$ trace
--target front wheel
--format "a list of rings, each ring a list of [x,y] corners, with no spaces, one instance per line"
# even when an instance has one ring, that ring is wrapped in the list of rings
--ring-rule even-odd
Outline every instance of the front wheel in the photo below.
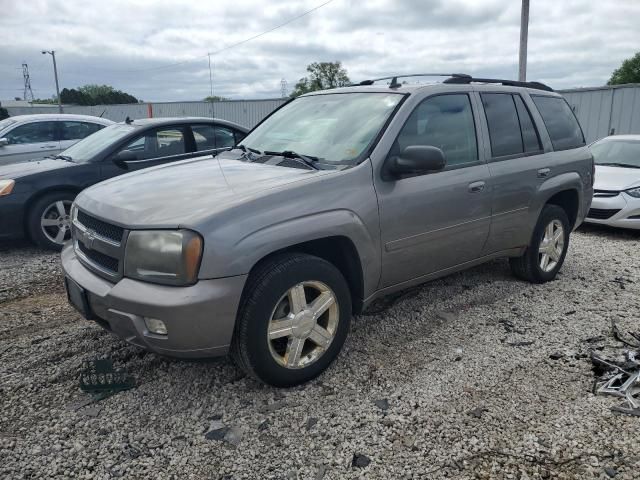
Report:
[[[533,283],[543,283],[553,280],[562,266],[568,249],[571,227],[565,210],[555,205],[545,205],[541,213],[533,233],[531,241],[525,253],[520,257],[510,259],[510,264],[513,274],[517,277]]]
[[[76,194],[65,191],[49,193],[36,200],[28,212],[27,221],[28,232],[31,239],[39,246],[46,249],[55,250],[61,250],[65,242],[71,238],[71,207]]]
[[[347,335],[351,316],[351,297],[346,281],[338,269],[327,261],[309,254],[280,254],[260,265],[249,277],[238,315],[231,351],[236,363],[248,374],[270,385],[281,387],[290,387],[310,380],[326,369],[339,353]]]

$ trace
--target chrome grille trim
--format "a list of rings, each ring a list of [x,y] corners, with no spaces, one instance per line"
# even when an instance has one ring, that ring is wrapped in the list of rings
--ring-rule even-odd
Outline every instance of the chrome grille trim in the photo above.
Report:
[[[74,251],[82,264],[87,268],[96,274],[112,282],[116,282],[123,277],[124,267],[124,260],[125,246],[129,231],[123,228],[97,218],[86,212],[82,211],[83,216],[88,217],[102,224],[119,228],[123,230],[122,238],[120,242],[100,234],[80,222],[77,215],[72,220],[72,235]],[[117,271],[114,271],[106,265],[103,265],[98,261],[100,257],[98,254],[96,260],[91,258],[81,250],[92,250],[104,256],[109,257],[117,266]]]

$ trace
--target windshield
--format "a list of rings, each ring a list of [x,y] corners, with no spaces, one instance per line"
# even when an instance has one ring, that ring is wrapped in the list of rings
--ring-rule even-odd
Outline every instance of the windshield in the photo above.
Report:
[[[350,93],[346,94],[328,94],[300,97],[283,107],[272,115],[247,136],[241,143],[248,148],[276,152],[291,151],[311,157],[318,157],[319,162],[347,164],[356,162],[379,132],[394,109],[402,98],[402,94],[388,93]]]
[[[2,131],[9,126],[17,122],[15,120],[11,118],[7,118],[5,119],[0,121],[0,132]]]
[[[61,155],[70,157],[73,162],[82,163],[92,161],[95,155],[100,152],[105,148],[111,145],[131,133],[136,127],[124,124],[114,124],[106,127],[87,137],[63,151]]]
[[[616,166],[626,166],[640,168],[640,140],[620,139],[604,139],[592,145],[590,148],[596,164],[600,165],[613,164]]]

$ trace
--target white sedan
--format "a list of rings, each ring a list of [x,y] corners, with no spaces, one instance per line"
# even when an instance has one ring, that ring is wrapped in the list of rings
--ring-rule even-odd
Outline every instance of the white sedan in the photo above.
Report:
[[[595,162],[595,180],[593,202],[584,222],[633,229],[640,229],[640,135],[618,135],[604,138],[594,143],[590,146]]]
[[[28,115],[13,116],[0,121],[0,165],[42,158],[59,153],[80,140],[113,123],[112,121],[98,117],[85,115],[63,114],[34,114]]]

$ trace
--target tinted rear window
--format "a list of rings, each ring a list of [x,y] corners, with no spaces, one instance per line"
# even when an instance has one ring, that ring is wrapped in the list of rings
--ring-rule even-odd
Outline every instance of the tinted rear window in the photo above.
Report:
[[[515,104],[511,94],[503,93],[493,93],[487,94],[483,93],[481,96],[488,124],[490,137],[491,149],[493,157],[498,157],[523,153],[523,145],[518,116]]]
[[[554,150],[564,150],[579,147],[585,145],[584,137],[579,124],[573,112],[567,103],[563,98],[534,95],[531,96],[543,120],[550,137]]]

